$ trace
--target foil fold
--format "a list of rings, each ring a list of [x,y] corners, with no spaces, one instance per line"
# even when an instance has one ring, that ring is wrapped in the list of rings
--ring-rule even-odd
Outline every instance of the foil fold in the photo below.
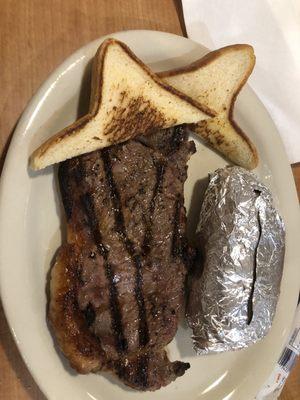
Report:
[[[206,191],[200,214],[197,236],[203,257],[203,265],[197,265],[191,280],[187,311],[187,321],[193,332],[193,343],[197,354],[215,353],[244,348],[264,337],[270,329],[275,312],[280,290],[285,246],[285,236],[284,223],[273,205],[272,196],[268,188],[257,180],[254,174],[240,167],[228,167],[215,171],[210,177],[210,182]]]

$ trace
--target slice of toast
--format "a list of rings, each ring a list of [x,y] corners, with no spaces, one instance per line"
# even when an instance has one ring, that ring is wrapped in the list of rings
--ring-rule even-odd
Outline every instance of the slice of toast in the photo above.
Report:
[[[185,123],[194,123],[216,115],[209,107],[200,105],[194,100],[170,86],[159,78],[140,60],[134,54],[125,44],[114,39],[107,39],[100,46],[94,58],[92,77],[92,83],[89,113],[85,116],[52,137],[38,148],[31,157],[30,162],[32,168],[37,170],[73,157],[118,143],[125,141],[139,134],[160,128],[166,128]]]
[[[234,163],[249,169],[255,168],[258,163],[258,159],[257,152],[254,145],[233,120],[233,109],[236,98],[240,90],[246,82],[254,67],[255,63],[255,55],[252,47],[244,44],[238,44],[225,47],[209,53],[199,60],[189,65],[179,69],[163,72],[158,75],[168,83],[189,96],[202,105],[208,107],[214,111],[217,115],[213,118],[202,121],[191,127],[202,139]]]

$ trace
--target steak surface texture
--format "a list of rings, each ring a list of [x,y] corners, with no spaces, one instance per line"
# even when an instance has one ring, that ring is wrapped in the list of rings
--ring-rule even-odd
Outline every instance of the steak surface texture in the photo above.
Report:
[[[187,134],[182,126],[158,132],[125,143],[68,160],[60,165],[58,174],[61,193],[67,221],[67,243],[62,245],[51,273],[49,313],[49,319],[60,347],[72,366],[80,373],[108,370],[117,375],[125,384],[140,390],[156,390],[184,374],[189,365],[180,361],[170,362],[164,348],[173,338],[176,332],[180,313],[184,302],[184,285],[190,257],[185,235],[186,215],[184,205],[183,186],[187,176],[187,161],[195,150],[194,143],[187,140]]]

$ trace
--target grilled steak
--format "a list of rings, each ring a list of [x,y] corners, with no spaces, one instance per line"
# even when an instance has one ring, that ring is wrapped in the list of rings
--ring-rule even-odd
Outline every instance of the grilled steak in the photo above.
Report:
[[[193,142],[188,142],[184,127],[176,127],[66,161],[59,168],[59,182],[67,220],[67,243],[62,246],[52,272],[49,317],[60,346],[73,367],[81,373],[104,369],[111,370],[128,385],[141,390],[157,390],[183,374],[190,365],[179,361],[169,362],[164,348],[173,338],[177,329],[179,313],[183,304],[185,278],[189,261],[189,251],[185,238],[186,219],[183,195],[183,185],[186,178],[186,164],[190,156],[195,150]]]

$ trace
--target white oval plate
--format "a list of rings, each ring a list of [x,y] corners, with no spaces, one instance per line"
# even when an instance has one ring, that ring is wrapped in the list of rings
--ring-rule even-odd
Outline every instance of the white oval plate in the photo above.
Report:
[[[53,72],[31,101],[17,126],[6,160],[1,179],[0,216],[1,223],[0,234],[1,257],[0,271],[2,300],[8,321],[23,358],[35,379],[49,399],[98,400],[155,399],[252,400],[271,370],[283,346],[290,328],[299,290],[300,272],[299,250],[300,224],[298,204],[290,167],[275,127],[264,107],[249,87],[244,88],[236,105],[236,118],[257,146],[260,156],[260,164],[257,172],[263,182],[270,186],[286,224],[287,234],[287,248],[281,294],[274,323],[270,333],[263,341],[243,351],[196,358],[192,349],[188,329],[181,327],[169,348],[170,359],[179,359],[191,362],[191,369],[174,383],[154,393],[143,393],[132,391],[107,374],[76,375],[70,368],[55,346],[46,321],[46,289],[47,274],[56,250],[61,243],[60,226],[60,207],[53,168],[49,168],[40,173],[34,173],[28,169],[28,158],[33,149],[51,135],[75,120],[77,116],[87,110],[88,64],[99,45],[106,38],[100,38],[77,51]],[[202,46],[185,38],[165,33],[150,31],[128,31],[109,35],[127,43],[138,56],[157,71],[180,66],[195,60],[206,52]],[[196,140],[198,152],[190,160],[189,176],[186,186],[186,202],[188,207],[192,199],[194,211],[199,209],[200,201],[194,188],[197,181],[207,177],[208,172],[227,164],[222,158]],[[190,216],[191,224],[196,221]]]

